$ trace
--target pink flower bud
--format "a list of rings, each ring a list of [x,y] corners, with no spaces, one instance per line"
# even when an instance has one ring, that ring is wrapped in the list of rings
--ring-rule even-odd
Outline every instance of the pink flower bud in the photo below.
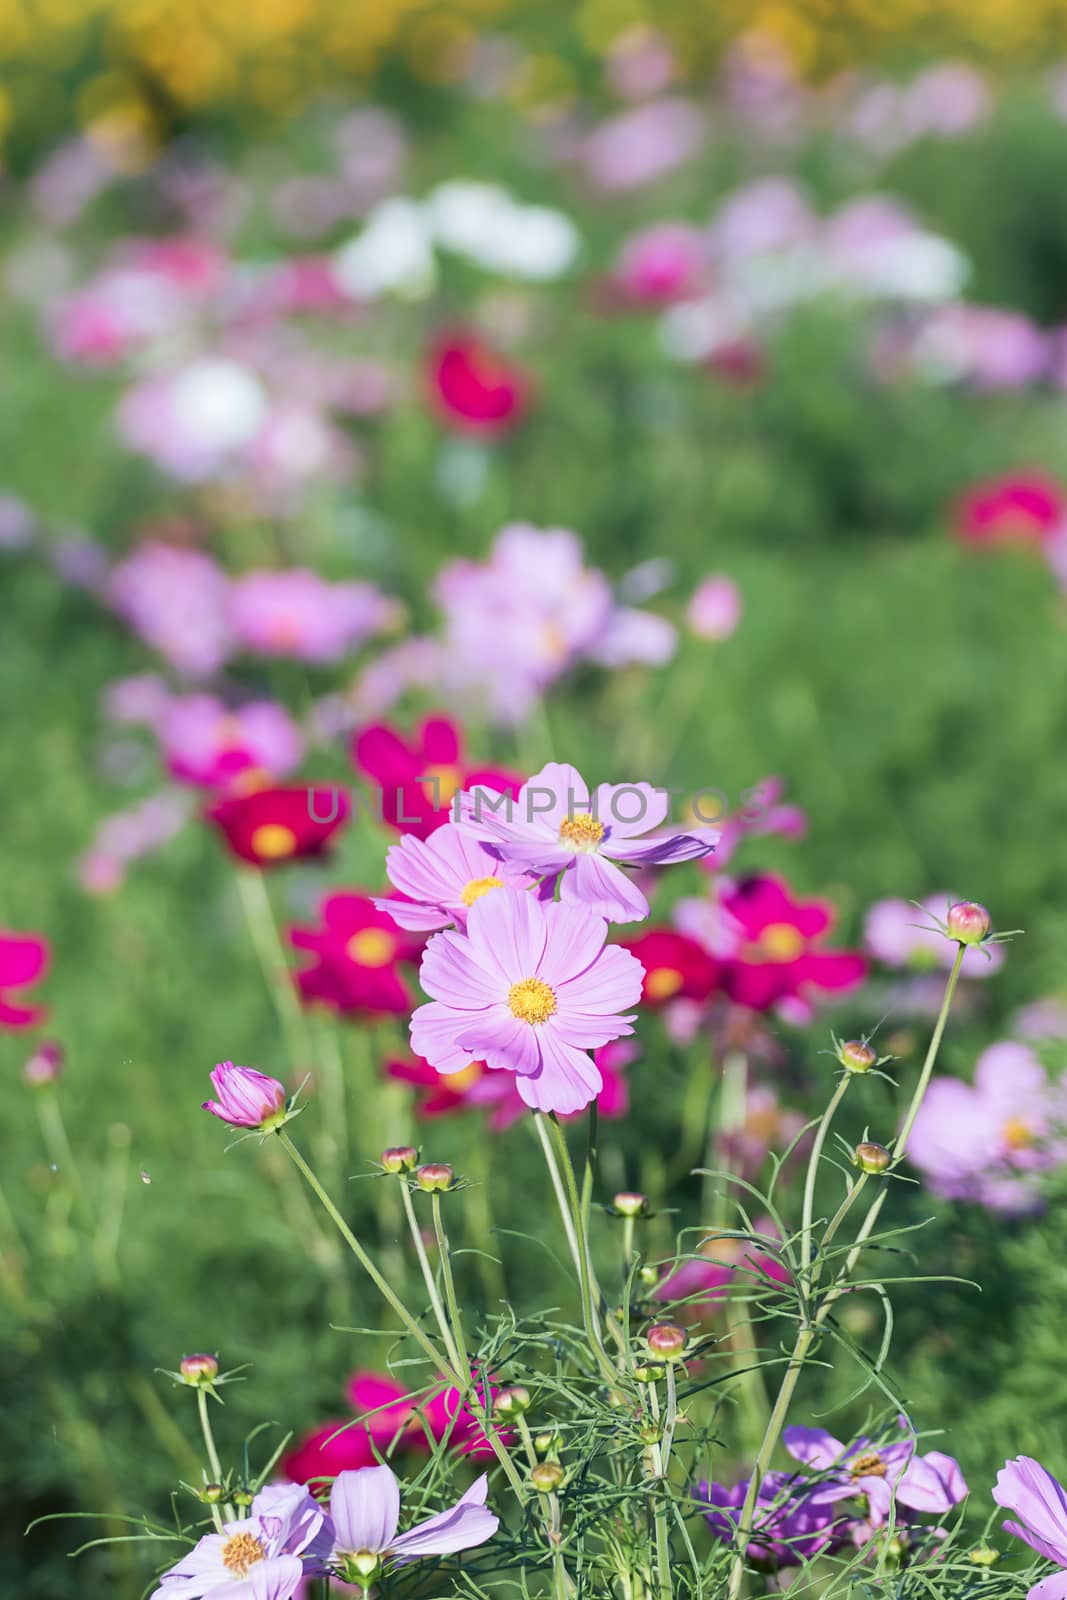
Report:
[[[183,1357],[179,1365],[179,1372],[184,1382],[191,1386],[199,1386],[212,1383],[218,1375],[219,1363],[216,1357],[208,1354],[194,1354]]]
[[[391,1147],[383,1151],[380,1157],[380,1163],[385,1172],[392,1174],[410,1173],[418,1163],[418,1152],[416,1148],[411,1146],[402,1147]]]
[[[532,1403],[529,1391],[524,1386],[513,1386],[499,1391],[494,1399],[493,1410],[494,1415],[503,1420],[509,1420],[524,1414]]]
[[[612,1208],[616,1215],[627,1218],[635,1218],[647,1215],[649,1207],[647,1196],[637,1192],[620,1192],[613,1197]]]
[[[416,1173],[416,1180],[420,1188],[429,1193],[447,1191],[452,1187],[455,1176],[453,1168],[445,1163],[430,1163],[419,1167]]]
[[[841,1044],[838,1050],[838,1061],[851,1072],[865,1073],[878,1063],[877,1052],[864,1040],[850,1040]]]
[[[280,1082],[253,1069],[224,1062],[216,1066],[210,1077],[219,1099],[204,1102],[202,1107],[229,1125],[265,1132],[273,1131],[287,1120],[286,1091]]]
[[[35,1087],[47,1085],[56,1082],[62,1073],[64,1062],[64,1051],[59,1044],[52,1042],[44,1042],[27,1059],[23,1067],[23,1078],[26,1083]]]
[[[646,1344],[653,1355],[663,1361],[673,1361],[681,1358],[687,1342],[687,1332],[679,1325],[665,1322],[652,1325],[646,1335]]]
[[[947,926],[950,937],[964,945],[978,945],[987,938],[992,926],[990,914],[984,906],[974,902],[963,901],[950,906],[947,916]]]
[[[856,1146],[853,1156],[854,1164],[864,1173],[873,1175],[885,1172],[892,1160],[891,1152],[882,1145],[872,1142],[863,1142]]]
[[[712,641],[720,641],[730,636],[738,626],[742,612],[742,595],[736,584],[727,577],[717,574],[703,580],[690,599],[686,619],[691,632],[700,638]]]

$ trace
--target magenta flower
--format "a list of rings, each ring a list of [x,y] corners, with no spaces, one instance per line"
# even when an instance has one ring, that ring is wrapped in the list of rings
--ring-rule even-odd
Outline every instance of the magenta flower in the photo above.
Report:
[[[551,762],[525,784],[513,801],[477,788],[460,796],[462,824],[516,867],[538,875],[561,875],[561,901],[584,905],[612,922],[634,922],[649,916],[646,896],[616,863],[641,867],[678,862],[705,856],[714,849],[718,834],[708,829],[662,834],[649,833],[666,820],[670,797],[646,783],[619,785],[600,784],[592,793],[573,765]]]
[[[45,1012],[41,1007],[16,1003],[8,997],[8,991],[22,989],[38,981],[46,973],[50,959],[50,946],[46,940],[36,935],[17,935],[0,931],[0,1029],[18,1029],[32,1025],[44,1018]]]
[[[1029,1046],[1007,1041],[992,1045],[978,1059],[973,1087],[953,1078],[938,1078],[930,1085],[909,1140],[908,1156],[923,1173],[931,1189],[945,1198],[974,1201],[1006,1214],[1025,1214],[1041,1205],[1036,1175],[1067,1162],[1067,1145],[1062,1134],[1067,1111],[1063,1085],[1051,1086],[1040,1062]]]
[[[425,839],[409,833],[387,852],[387,874],[391,882],[404,898],[375,899],[375,907],[388,913],[401,928],[413,931],[434,931],[454,924],[464,928],[470,907],[485,894],[508,885],[518,889],[531,886],[533,879],[528,873],[502,861],[498,853],[483,845],[465,829],[446,822]]]
[[[1034,1459],[1022,1456],[1006,1463],[999,1473],[992,1494],[994,1501],[1019,1519],[1004,1521],[1003,1528],[1062,1569],[1067,1567],[1067,1493],[1058,1480]],[[1028,1591],[1028,1600],[1067,1600],[1067,1571],[1062,1570],[1041,1580]]]
[[[483,1473],[454,1506],[398,1535],[400,1500],[398,1480],[387,1464],[343,1472],[335,1479],[330,1496],[330,1512],[335,1536],[330,1561],[343,1579],[364,1585],[379,1574],[387,1560],[399,1566],[421,1557],[453,1554],[485,1543],[496,1532],[500,1520],[486,1508],[487,1478]]]
[[[163,1575],[152,1600],[289,1600],[304,1575],[324,1573],[333,1533],[325,1513],[303,1485],[266,1487],[255,1496],[248,1517],[226,1524],[221,1532],[208,1535]]]
[[[540,901],[531,893],[504,889],[478,899],[469,910],[466,935],[449,931],[433,935],[423,956],[420,978],[432,1001],[416,1010],[411,1021],[411,1047],[445,1075],[465,1070],[473,1058],[515,1074],[518,1091],[526,1105],[542,1111],[573,1112],[585,1107],[603,1088],[603,1078],[587,1051],[632,1032],[633,1015],[621,1014],[640,999],[643,968],[633,956],[616,946],[605,946],[607,928],[602,918],[582,906]]]
[[[517,1078],[511,1071],[490,1071],[480,1061],[471,1061],[465,1069],[451,1075],[441,1075],[425,1060],[390,1060],[385,1069],[389,1077],[413,1085],[419,1093],[415,1115],[428,1119],[478,1108],[488,1113],[488,1128],[495,1133],[505,1130],[524,1115],[527,1108],[516,1086]],[[599,1116],[606,1120],[617,1120],[625,1116],[629,1108],[629,1090],[624,1070],[639,1056],[639,1047],[632,1039],[618,1039],[594,1050],[594,1063],[601,1076],[603,1085],[596,1098]]]
[[[867,963],[859,953],[822,949],[822,938],[833,928],[834,909],[824,900],[798,901],[785,880],[768,875],[744,878],[725,892],[721,904],[737,944],[723,964],[723,984],[732,1001],[759,1012],[787,1001],[810,999],[813,993],[844,993],[856,987],[866,977]]]
[[[233,1126],[267,1132],[279,1127],[287,1118],[287,1097],[283,1085],[275,1079],[250,1068],[227,1062],[218,1064],[211,1074],[211,1080],[219,1099],[204,1102],[202,1108]]]
[[[254,702],[230,710],[213,695],[198,694],[168,699],[156,723],[156,731],[170,772],[183,783],[210,788],[226,788],[242,777],[246,783],[251,774],[261,774],[277,780],[297,767],[303,752],[303,740],[294,722],[281,706],[268,702]]]

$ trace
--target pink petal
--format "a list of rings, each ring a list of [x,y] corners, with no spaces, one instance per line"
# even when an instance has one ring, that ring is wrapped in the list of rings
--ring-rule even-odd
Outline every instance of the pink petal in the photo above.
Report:
[[[541,1071],[533,1077],[518,1077],[516,1083],[519,1093],[526,1104],[537,1110],[570,1114],[581,1110],[593,1100],[603,1086],[602,1076],[592,1059],[586,1052],[560,1038],[557,1031],[550,1026],[541,1028]]]
[[[492,1537],[499,1525],[499,1519],[486,1508],[487,1479],[484,1473],[453,1507],[417,1525],[393,1542],[392,1553],[400,1565],[422,1556],[451,1554],[480,1545]]]
[[[563,903],[579,903],[597,912],[609,921],[622,923],[640,921],[649,915],[649,904],[644,895],[622,870],[602,856],[590,853],[579,853],[574,858],[573,867],[564,873],[560,892]]]
[[[457,1045],[457,1034],[470,1025],[473,1013],[454,1010],[441,1002],[431,1002],[416,1009],[411,1018],[410,1035],[412,1049],[416,1055],[424,1057],[439,1073],[449,1074],[461,1071],[470,1065],[471,1056]]]
[[[342,1472],[335,1478],[330,1495],[330,1512],[335,1532],[335,1550],[342,1552],[367,1551],[383,1554],[392,1545],[399,1519],[400,1500],[397,1479],[387,1464]]]

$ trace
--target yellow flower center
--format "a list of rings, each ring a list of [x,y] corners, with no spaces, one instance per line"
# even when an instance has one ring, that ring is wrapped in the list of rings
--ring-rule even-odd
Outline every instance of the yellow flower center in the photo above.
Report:
[[[274,823],[265,823],[254,829],[249,840],[253,854],[263,859],[280,859],[293,854],[297,848],[298,842],[295,832],[285,825]]]
[[[784,923],[770,925],[764,929],[757,942],[756,948],[761,959],[768,962],[783,963],[796,960],[804,951],[806,942],[802,934],[794,926]]]
[[[345,948],[347,956],[358,966],[375,969],[388,965],[394,957],[397,942],[387,931],[378,928],[366,927],[355,933],[347,942]]]
[[[461,893],[462,904],[469,907],[476,901],[492,890],[504,886],[503,880],[498,877],[490,875],[485,877],[471,880],[467,883]]]
[[[682,973],[675,968],[661,967],[647,971],[645,979],[645,990],[647,998],[651,1000],[666,1000],[679,991],[684,981]]]
[[[448,806],[463,784],[463,773],[459,767],[448,764],[430,765],[423,775],[423,791],[429,803],[440,808]]]
[[[559,827],[559,837],[561,841],[570,845],[578,850],[593,851],[604,836],[604,826],[590,814],[582,812],[575,816],[565,818]]]
[[[245,1531],[233,1534],[226,1542],[221,1551],[223,1564],[229,1572],[236,1576],[244,1576],[251,1567],[265,1558],[266,1550],[261,1540]]]
[[[887,1474],[887,1466],[877,1451],[868,1451],[860,1454],[854,1458],[850,1464],[850,1473],[853,1478],[870,1477],[884,1478]]]
[[[1030,1126],[1023,1120],[1019,1118],[1011,1118],[1004,1125],[1002,1129],[1002,1136],[1008,1149],[1013,1151],[1031,1148],[1036,1142],[1034,1133]]]
[[[508,994],[508,1004],[514,1017],[531,1024],[542,1024],[555,1013],[557,1008],[556,996],[552,988],[543,980],[531,977],[512,984]]]

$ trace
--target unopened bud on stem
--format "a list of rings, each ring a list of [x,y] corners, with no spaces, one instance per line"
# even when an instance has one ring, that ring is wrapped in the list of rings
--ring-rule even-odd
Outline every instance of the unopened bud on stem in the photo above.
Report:
[[[624,1191],[618,1193],[613,1197],[612,1208],[616,1215],[625,1218],[639,1218],[647,1215],[649,1208],[648,1198],[643,1193]]]
[[[455,1175],[452,1167],[443,1163],[430,1163],[419,1167],[415,1175],[419,1187],[427,1193],[446,1192],[453,1186]]]
[[[946,925],[951,938],[964,945],[977,945],[984,941],[989,935],[992,925],[990,914],[984,906],[976,902],[962,901],[951,906],[947,914]]]
[[[681,1359],[687,1342],[686,1330],[676,1324],[664,1322],[651,1325],[645,1337],[647,1346],[652,1354],[661,1361],[675,1361]]]
[[[564,1469],[559,1463],[550,1461],[542,1461],[532,1468],[529,1475],[529,1481],[531,1485],[538,1493],[547,1494],[553,1493],[561,1487],[564,1481],[565,1475]]]
[[[183,1357],[179,1365],[180,1375],[186,1384],[196,1387],[212,1383],[218,1375],[219,1365],[217,1358],[207,1354],[194,1354]]]
[[[885,1147],[873,1142],[864,1142],[857,1145],[853,1154],[853,1162],[864,1174],[873,1175],[885,1172],[892,1160],[891,1152]]]
[[[850,1071],[856,1073],[865,1073],[877,1064],[878,1059],[876,1051],[864,1040],[854,1039],[846,1041],[839,1046],[838,1057],[840,1064]]]
[[[384,1171],[390,1174],[401,1174],[413,1171],[418,1162],[418,1150],[413,1146],[389,1147],[381,1153],[380,1163]]]

